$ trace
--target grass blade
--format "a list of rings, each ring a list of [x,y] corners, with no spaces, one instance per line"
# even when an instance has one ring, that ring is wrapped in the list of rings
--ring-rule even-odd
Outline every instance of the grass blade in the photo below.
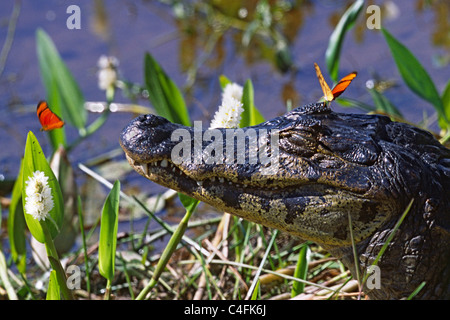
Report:
[[[401,216],[393,228],[391,232],[385,242],[381,248],[372,264],[372,266],[374,266],[378,264],[378,262],[381,258],[394,237],[396,233],[406,216],[409,212],[411,208],[414,201],[414,198],[411,200]],[[364,278],[363,276],[362,284],[364,284],[369,276],[370,275],[366,272]]]
[[[277,236],[279,232],[278,230],[274,230],[274,232],[266,249],[266,251],[260,263],[256,273],[253,280],[252,284],[248,292],[247,293],[245,300],[249,300],[253,294],[254,291],[259,281],[260,280],[258,280],[263,269],[263,266],[266,261],[272,247]]]
[[[400,118],[404,118],[403,117],[399,110],[382,94],[381,93],[374,89],[368,89],[371,95],[375,105],[377,111],[380,111],[389,115],[393,115]]]
[[[8,275],[8,271],[6,262],[5,257],[2,250],[0,250],[0,280],[1,280],[10,300],[18,300],[18,298],[11,283],[10,283]]]
[[[412,300],[422,289],[426,284],[426,282],[424,281],[408,296],[407,300]]]
[[[78,206],[78,210],[77,210],[79,222],[80,232],[82,240],[82,246],[83,250],[85,267],[86,277],[86,290],[89,296],[91,292],[90,281],[89,262],[87,248],[86,236],[84,230],[84,223],[82,209],[82,205],[80,196],[77,197]]]

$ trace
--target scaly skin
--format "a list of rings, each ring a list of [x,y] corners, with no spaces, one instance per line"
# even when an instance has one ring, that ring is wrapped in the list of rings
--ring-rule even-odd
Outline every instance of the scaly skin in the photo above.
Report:
[[[236,149],[226,148],[227,135],[230,131],[216,128],[216,146],[223,147],[223,154],[211,153],[211,140],[202,141],[201,136],[207,132],[171,123],[165,119],[154,115],[139,116],[122,131],[120,142],[132,167],[143,176],[157,183],[188,195],[242,218],[284,231],[301,238],[314,241],[342,260],[355,276],[355,268],[349,229],[349,215],[351,218],[361,274],[372,263],[410,201],[414,199],[410,210],[378,264],[381,278],[381,288],[372,290],[366,287],[365,292],[373,299],[406,299],[424,280],[426,284],[416,297],[422,299],[450,299],[450,151],[437,142],[430,133],[402,123],[392,122],[385,116],[334,113],[323,104],[311,104],[294,110],[284,115],[255,126],[237,130],[235,135],[247,137],[243,140],[235,139]],[[180,163],[172,157],[173,148],[179,153],[180,134],[171,136],[178,129],[183,129],[192,142],[193,157],[186,158]],[[278,161],[274,164],[251,160],[251,152],[264,150]],[[278,142],[279,149],[277,158],[272,144],[254,145],[256,137]],[[238,146],[246,142],[245,161],[238,161]],[[206,156],[200,161],[196,150],[202,150],[214,158],[211,164]]]

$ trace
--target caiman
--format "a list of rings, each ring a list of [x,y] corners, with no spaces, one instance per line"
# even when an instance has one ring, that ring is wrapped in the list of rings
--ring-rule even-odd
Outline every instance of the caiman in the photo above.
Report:
[[[208,134],[208,130],[174,124],[159,116],[143,115],[133,120],[121,133],[120,143],[131,166],[139,173],[152,181],[205,202],[221,210],[268,227],[276,228],[303,239],[314,241],[343,262],[355,277],[356,267],[362,275],[374,261],[391,233],[396,230],[377,264],[380,287],[365,285],[364,292],[371,299],[405,299],[425,282],[415,299],[450,299],[450,150],[444,147],[428,132],[407,124],[393,121],[382,115],[350,114],[333,112],[323,102],[300,107],[259,125],[237,130],[230,147],[230,129],[215,129],[214,134]],[[252,155],[263,151],[276,158],[275,162],[252,161]],[[182,138],[188,139],[188,146],[192,147],[192,156],[184,154],[186,150],[180,148]],[[239,144],[245,143],[245,159],[238,156]],[[211,147],[213,140],[217,143],[215,147],[223,145],[224,151]],[[355,264],[351,236],[358,256]],[[398,229],[394,228],[407,211]],[[207,161],[206,153],[216,161]],[[272,165],[277,170],[265,170]],[[348,227],[351,221],[352,233]]]

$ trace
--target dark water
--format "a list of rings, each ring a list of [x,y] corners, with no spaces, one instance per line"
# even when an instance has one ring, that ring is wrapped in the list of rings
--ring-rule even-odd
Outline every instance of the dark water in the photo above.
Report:
[[[87,101],[105,101],[104,92],[98,89],[96,75],[98,58],[103,54],[115,56],[120,61],[121,77],[133,82],[143,83],[143,61],[145,52],[151,52],[181,89],[191,89],[184,91],[192,119],[209,122],[219,104],[220,96],[219,75],[224,74],[232,80],[241,84],[248,78],[252,79],[255,91],[255,103],[267,119],[286,112],[286,100],[290,99],[295,106],[315,101],[322,96],[312,64],[317,61],[325,71],[325,52],[330,34],[339,18],[352,1],[299,1],[303,5],[284,14],[277,25],[291,41],[290,47],[296,71],[280,72],[273,63],[273,43],[261,36],[246,48],[241,45],[242,31],[233,27],[207,52],[213,38],[206,14],[189,16],[190,1],[185,7],[186,19],[176,19],[174,14],[180,10],[156,1],[70,1],[81,8],[81,30],[69,30],[66,26],[68,2],[55,0],[38,1],[24,0],[21,4],[12,44],[0,78],[0,176],[13,180],[17,173],[28,130],[35,132],[45,152],[50,151],[46,135],[40,132],[35,113],[35,106],[38,100],[45,98],[45,90],[41,82],[36,54],[35,31],[41,27],[51,36],[64,60],[78,82]],[[439,92],[443,91],[450,75],[448,63],[449,51],[448,27],[450,14],[448,1],[431,1],[431,6],[426,5],[429,1],[398,0],[374,2],[392,9],[383,13],[383,26],[411,50],[429,73]],[[389,89],[385,94],[402,112],[407,120],[416,123],[421,121],[424,114],[432,116],[435,110],[427,103],[416,97],[402,82],[384,39],[378,30],[369,30],[366,26],[366,15],[362,14],[355,28],[347,35],[343,47],[340,68],[342,75],[355,69],[360,73],[346,93],[347,97],[372,104],[371,98],[364,85],[376,74],[382,79],[398,81],[398,86]],[[73,151],[70,159],[73,163],[84,162],[93,157],[118,147],[118,136],[121,130],[135,115],[128,113],[114,113],[103,128]],[[14,1],[0,1],[0,46],[7,38],[8,22],[13,11]],[[223,14],[244,7],[239,1],[218,2],[218,12]],[[204,61],[198,68],[194,82],[190,86],[188,69],[197,58]],[[130,102],[119,93],[116,100],[125,103]],[[256,1],[243,2],[250,8],[255,8]],[[139,100],[139,104],[150,106],[147,100]],[[67,128],[70,141],[75,132]],[[91,113],[90,122],[99,116]],[[346,113],[362,111],[345,109]],[[336,110],[343,111],[336,103]]]

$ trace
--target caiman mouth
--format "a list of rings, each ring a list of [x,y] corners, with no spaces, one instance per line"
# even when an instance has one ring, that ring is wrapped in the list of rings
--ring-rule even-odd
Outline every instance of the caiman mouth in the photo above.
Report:
[[[337,191],[335,187],[321,184],[305,182],[300,184],[299,182],[283,183],[278,184],[276,179],[267,178],[263,184],[261,180],[251,181],[243,181],[236,179],[231,179],[217,171],[202,175],[202,177],[193,177],[192,172],[188,171],[180,166],[167,159],[157,160],[146,163],[141,163],[132,159],[127,153],[126,155],[127,159],[135,170],[146,178],[168,187],[184,192],[189,190],[192,192],[196,191],[200,193],[203,189],[220,188],[226,191],[234,191],[250,193],[268,197],[285,196],[295,196],[314,197],[323,196],[327,194],[333,194]],[[361,189],[359,193],[364,193]]]
[[[264,198],[284,198],[293,197],[297,198],[320,197],[333,196],[338,192],[342,192],[354,197],[363,196],[370,188],[370,183],[367,183],[364,188],[357,188],[353,187],[346,190],[345,186],[335,186],[311,180],[303,180],[298,177],[294,179],[280,179],[280,177],[268,176],[260,174],[253,174],[253,179],[244,180],[236,175],[230,175],[228,172],[233,170],[223,169],[222,165],[215,165],[212,170],[205,170],[201,173],[192,170],[187,166],[181,166],[168,159],[155,160],[144,163],[135,160],[126,153],[127,160],[137,172],[148,179],[162,185],[184,193],[190,193],[203,194],[212,189],[223,190],[223,194],[230,193],[244,193],[251,194]]]

